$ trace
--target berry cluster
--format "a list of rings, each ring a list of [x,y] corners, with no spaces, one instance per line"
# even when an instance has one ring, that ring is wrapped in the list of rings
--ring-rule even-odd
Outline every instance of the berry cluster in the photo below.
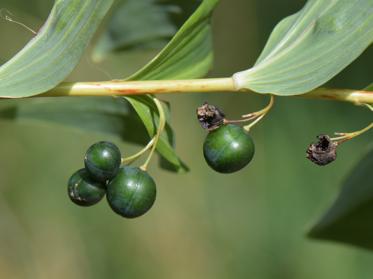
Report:
[[[106,195],[108,203],[114,212],[126,218],[133,218],[138,217],[144,214],[151,208],[155,201],[156,197],[156,184],[150,175],[146,172],[137,167],[125,166],[121,166],[122,159],[120,150],[117,146],[109,142],[99,142],[92,145],[87,151],[84,160],[85,168],[79,170],[72,175],[68,182],[68,194],[71,200],[76,204],[82,206],[90,206],[97,203]]]

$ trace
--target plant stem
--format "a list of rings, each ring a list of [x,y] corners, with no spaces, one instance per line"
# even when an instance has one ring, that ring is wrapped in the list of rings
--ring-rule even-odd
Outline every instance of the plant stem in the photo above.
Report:
[[[236,87],[232,78],[214,78],[210,79],[176,80],[142,81],[123,81],[117,80],[101,82],[87,82],[63,83],[49,91],[35,97],[64,97],[69,96],[73,97],[86,96],[124,96],[150,94],[164,94],[171,93],[175,94],[182,93],[215,93],[219,92],[224,93],[240,92],[249,93],[255,93],[248,90],[241,90]],[[369,91],[348,89],[337,89],[319,88],[305,94],[295,96],[311,99],[320,99],[350,102],[358,105],[369,104],[373,104],[373,91]]]
[[[331,138],[331,140],[336,142],[339,144],[343,143],[344,142],[352,139],[364,133],[373,128],[373,122],[366,127],[360,130],[354,132],[346,133],[335,133],[336,135],[340,135],[339,137]]]
[[[251,113],[247,115],[243,115],[243,117],[248,117],[249,119],[253,117],[254,117],[255,120],[251,123],[248,125],[244,126],[244,128],[248,133],[252,127],[253,127],[263,119],[269,112],[272,108],[274,104],[274,97],[275,96],[271,95],[269,104],[263,109],[259,111],[252,113]]]
[[[39,96],[57,97],[64,96],[92,96],[129,95],[157,94],[172,93],[224,92],[228,92],[237,91],[232,78],[217,78],[213,79],[176,80],[139,81],[121,81],[89,82],[63,83],[50,91]]]
[[[139,158],[145,153],[153,146],[155,139],[156,138],[154,138],[149,141],[149,142],[145,147],[135,154],[128,157],[122,158],[122,164],[130,164],[135,161]]]
[[[248,132],[249,132],[251,128],[261,121],[261,119],[265,117],[272,108],[274,104],[274,95],[271,95],[269,104],[264,108],[258,111],[251,113],[243,115],[242,114],[242,119],[236,120],[224,119],[224,123],[226,124],[230,124],[245,123],[250,121],[254,121],[253,122],[249,124],[244,126],[244,129]]]
[[[146,171],[148,166],[155,151],[160,137],[163,131],[166,124],[166,118],[165,113],[163,107],[161,103],[157,98],[153,98],[155,104],[156,104],[159,114],[159,123],[157,132],[153,139],[153,142],[151,150],[149,155],[146,161],[141,167],[142,170]]]

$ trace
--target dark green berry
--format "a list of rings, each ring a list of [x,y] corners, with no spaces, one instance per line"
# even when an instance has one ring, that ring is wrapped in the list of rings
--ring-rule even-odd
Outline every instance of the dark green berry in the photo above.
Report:
[[[109,204],[113,211],[122,216],[128,218],[134,218],[145,214],[152,206],[156,198],[156,184],[150,175],[146,172],[136,167],[125,166],[127,167],[121,167],[117,175],[107,186],[107,199]]]
[[[89,175],[85,169],[80,169],[72,175],[68,182],[68,194],[71,200],[76,204],[82,206],[89,206],[93,205],[97,203],[102,199],[105,194],[106,190],[105,191],[105,186],[100,183],[93,180]]]
[[[87,151],[85,157],[85,167],[91,176],[96,180],[101,182],[105,182],[115,177],[119,170],[121,163],[121,154],[119,149],[115,144],[108,142],[102,141],[92,145]]]
[[[205,160],[211,168],[220,173],[233,173],[245,167],[252,159],[254,155],[255,149],[254,143],[251,137],[246,133],[244,129],[236,125],[228,124],[229,125],[224,125],[212,131],[210,131],[205,140],[203,148]]]

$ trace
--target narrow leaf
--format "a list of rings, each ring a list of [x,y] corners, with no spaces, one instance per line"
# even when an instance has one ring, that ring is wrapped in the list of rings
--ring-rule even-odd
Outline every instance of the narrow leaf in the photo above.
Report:
[[[278,24],[272,33],[264,50],[253,68],[235,74],[234,79],[238,87],[242,89],[249,89],[261,93],[273,93],[279,95],[299,95],[312,90],[328,81],[356,59],[373,41],[373,1],[369,0],[309,0],[301,11],[285,19]]]
[[[187,166],[179,159],[175,152],[174,147],[174,135],[171,127],[168,120],[166,124],[165,130],[162,134],[157,145],[157,151],[168,163],[161,160],[161,166],[169,170],[180,172],[185,172],[189,170]],[[144,125],[150,137],[154,136],[156,132],[158,127],[159,117],[158,111],[154,103],[152,98],[149,96],[137,96],[133,97],[125,97],[131,104],[137,113]],[[168,110],[167,105],[164,105],[164,110]],[[169,112],[165,113],[169,115]]]
[[[313,238],[343,242],[359,246],[366,248],[373,249],[373,223],[372,223],[373,209],[373,149],[360,161],[347,178],[338,197],[332,206],[316,225],[310,231],[309,236]]]
[[[6,97],[15,98],[31,96],[39,94],[51,89],[64,80],[77,64],[91,38],[101,21],[112,4],[113,0],[57,0],[46,22],[35,37],[19,52],[10,60],[0,67],[0,97]]]

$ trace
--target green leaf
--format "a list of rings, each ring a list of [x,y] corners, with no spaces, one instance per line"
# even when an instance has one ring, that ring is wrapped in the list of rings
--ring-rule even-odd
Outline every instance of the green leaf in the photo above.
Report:
[[[213,60],[212,40],[211,19],[212,13],[219,0],[204,0],[193,14],[185,23],[162,51],[149,63],[129,78],[129,80],[149,80],[172,79],[184,79],[201,77],[207,74],[211,67]]]
[[[36,95],[52,89],[67,77],[77,64],[92,36],[108,10],[112,4],[113,0],[57,0],[46,22],[35,37],[19,52],[10,60],[0,67],[0,97],[18,98]]]
[[[25,123],[44,123],[64,125],[83,131],[112,134],[121,138],[122,140],[143,145],[147,142],[148,136],[144,129],[139,129],[142,123],[136,114],[131,105],[122,98],[102,97],[94,97],[76,98],[65,97],[61,98],[40,98],[9,100],[4,100],[0,102],[0,118]]]
[[[157,152],[167,161],[161,160],[161,166],[169,170],[179,172],[185,172],[189,170],[189,169],[178,157],[175,152],[174,147],[174,134],[170,125],[169,121],[167,121],[164,132],[162,133],[157,145]],[[136,96],[132,97],[124,97],[133,107],[142,121],[150,137],[153,137],[156,133],[158,126],[159,120],[159,116],[157,108],[154,103],[153,98],[149,96]],[[166,111],[166,115],[169,115],[169,110],[168,106],[164,104],[163,106],[165,111]]]
[[[251,90],[261,93],[273,93],[279,95],[296,95],[305,93],[312,90],[328,81],[358,57],[373,41],[373,0],[309,0],[301,11],[285,19],[278,24],[272,33],[261,55],[253,68],[235,74],[234,79],[238,88]]]
[[[111,18],[107,28],[100,38],[93,52],[93,60],[98,62],[104,59],[109,54],[121,51],[159,49],[165,46],[183,24],[196,9],[202,0],[144,0],[140,1],[136,0],[121,0]]]
[[[373,91],[373,83],[371,84],[367,87],[363,90],[372,91]]]
[[[315,226],[314,226],[308,235],[313,238],[343,242],[359,246],[366,248],[373,249],[373,224],[372,220],[373,214],[373,149],[358,163],[346,180],[339,195],[333,205]]]

